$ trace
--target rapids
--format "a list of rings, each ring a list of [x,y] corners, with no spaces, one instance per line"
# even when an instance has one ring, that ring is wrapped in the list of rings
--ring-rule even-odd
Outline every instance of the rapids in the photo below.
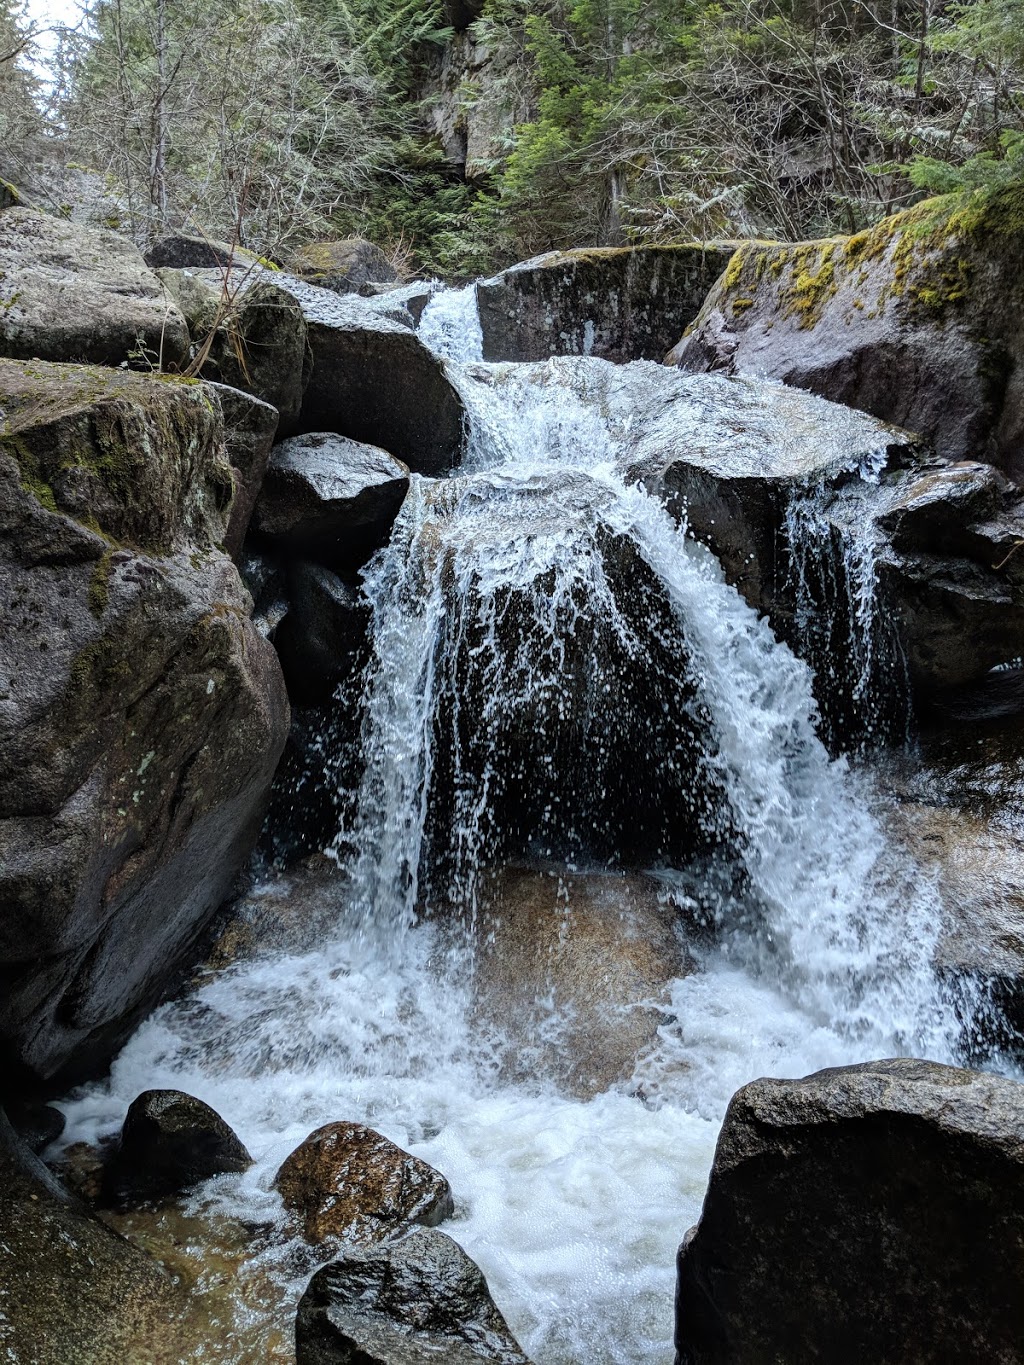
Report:
[[[608,414],[606,362],[579,358],[534,367],[482,364],[473,290],[440,292],[426,308],[419,335],[448,361],[471,418],[465,465],[445,481],[415,477],[389,544],[364,571],[374,643],[361,716],[364,765],[354,821],[330,843],[335,878],[266,875],[248,905],[284,894],[310,926],[305,943],[240,960],[146,1020],[117,1060],[108,1079],[69,1098],[66,1143],[109,1137],[141,1089],[183,1088],[215,1106],[257,1158],[247,1175],[210,1181],[190,1205],[265,1229],[248,1269],[280,1285],[285,1327],[314,1261],[287,1236],[271,1181],[280,1161],[319,1124],[342,1118],[366,1122],[445,1172],[457,1197],[456,1218],[445,1227],[482,1266],[497,1302],[536,1365],[668,1365],[676,1246],[699,1212],[720,1121],[734,1089],[758,1075],[799,1076],[822,1067],[901,1053],[955,1059],[961,1025],[931,968],[939,920],[935,888],[885,836],[869,775],[823,747],[811,670],[728,585],[716,560],[629,475],[632,433]],[[625,865],[634,854],[687,930],[690,963],[657,1002],[657,1036],[620,1081],[592,1097],[567,1093],[551,1076],[508,1066],[523,1040],[474,1009],[473,982],[482,870],[509,857],[543,867],[552,879]],[[853,545],[847,593],[862,697],[874,686],[871,547]],[[241,1300],[221,1344],[189,1359],[247,1360],[269,1340]],[[542,1004],[543,1027],[557,1044],[569,1009],[554,991]],[[837,459],[872,478],[877,452],[837,447]],[[814,540],[813,506],[793,507],[789,534]],[[707,377],[694,390],[707,405],[732,382]],[[837,440],[824,419],[817,440]]]

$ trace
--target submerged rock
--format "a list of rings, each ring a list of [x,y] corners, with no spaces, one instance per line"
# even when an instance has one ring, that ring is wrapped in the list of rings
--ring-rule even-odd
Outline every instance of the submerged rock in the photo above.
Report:
[[[0,675],[0,893],[0,954],[6,986],[0,1008],[0,1038],[8,1055],[42,1077],[78,1075],[105,1061],[141,1014],[159,1000],[250,854],[287,728],[288,708],[277,658],[249,620],[251,604],[233,565],[220,549],[232,488],[217,397],[201,385],[113,370],[4,361],[0,371],[0,600],[4,605],[4,650]]]
[[[106,1163],[102,1196],[109,1202],[124,1206],[161,1200],[178,1194],[215,1175],[241,1172],[253,1165],[251,1156],[229,1125],[209,1106],[195,1097],[176,1090],[147,1090],[129,1106],[117,1147]]]
[[[416,1229],[403,1239],[349,1251],[343,1258],[321,1269],[312,1279],[300,1303],[296,1323],[297,1365],[430,1365],[469,1365],[486,1360],[497,1365],[530,1365],[491,1297],[483,1274],[454,1241],[436,1230]]]
[[[416,1222],[432,1228],[452,1215],[453,1209],[452,1191],[446,1179],[427,1163],[406,1152],[375,1131],[357,1123],[337,1122],[318,1129],[286,1159],[273,1181],[287,1208],[299,1216],[306,1239],[316,1244],[332,1238],[355,1243],[376,1242]]]
[[[278,552],[321,562],[336,570],[356,569],[386,541],[409,486],[409,469],[385,450],[324,431],[290,438],[274,449],[255,510],[254,529],[271,540]]]
[[[826,1360],[841,1365],[890,1360],[912,1365],[954,1358],[965,1365],[1017,1360],[1024,1331],[1024,1085],[1001,1078],[915,1060],[894,1060],[824,1071],[799,1081],[759,1080],[741,1089],[729,1104],[700,1221],[680,1249],[676,1333],[678,1365],[762,1365],[766,1361]]]
[[[380,247],[362,238],[351,237],[338,240],[309,243],[298,250],[288,263],[293,274],[316,285],[340,294],[358,292],[362,286],[372,283],[397,284],[400,278]]]
[[[87,1213],[67,1197],[42,1165],[33,1166],[0,1114],[0,1334],[0,1351],[6,1359],[36,1365],[122,1365],[127,1361],[169,1362],[171,1355],[163,1350],[184,1310],[184,1296],[154,1260]]]
[[[1024,192],[1018,185],[987,196],[928,201],[852,237],[797,244],[745,242],[669,360],[691,371],[718,369],[779,379],[916,430],[949,459],[986,459],[1016,477],[1024,472],[1024,347],[1019,321],[1024,304],[1024,279],[1019,267],[1024,239]]]
[[[476,956],[473,985],[476,1007],[492,1030],[506,1037],[506,1065],[525,1077],[549,1076],[573,1094],[589,1098],[629,1078],[643,1052],[652,1045],[665,1015],[656,1002],[667,1004],[667,988],[693,966],[680,933],[678,909],[662,900],[658,883],[638,875],[509,867],[491,877],[481,893],[481,907],[474,933]]]
[[[130,240],[106,230],[78,225],[30,209],[10,208],[0,218],[0,356],[116,366],[123,364],[142,369],[183,364],[188,356],[189,338],[184,317]]]
[[[681,331],[695,318],[712,286],[726,268],[736,243],[620,248],[594,248],[555,252],[529,260],[477,285],[485,359],[499,361],[537,361],[553,355],[591,355],[618,362],[642,359],[660,360]]]

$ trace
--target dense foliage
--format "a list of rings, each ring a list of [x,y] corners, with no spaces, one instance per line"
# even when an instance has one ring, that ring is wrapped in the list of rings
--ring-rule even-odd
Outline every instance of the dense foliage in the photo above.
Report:
[[[1024,175],[1024,0],[496,0],[401,0],[389,7],[361,0],[90,0],[90,27],[67,51],[61,118],[75,158],[106,173],[122,195],[132,230],[144,238],[171,222],[189,222],[217,235],[236,234],[265,253],[313,236],[362,231],[416,266],[450,274],[479,270],[550,247],[746,234],[800,237],[855,230],[929,192],[993,185]],[[12,118],[18,101],[0,84],[0,118]],[[0,4],[0,34],[13,31],[12,6]]]

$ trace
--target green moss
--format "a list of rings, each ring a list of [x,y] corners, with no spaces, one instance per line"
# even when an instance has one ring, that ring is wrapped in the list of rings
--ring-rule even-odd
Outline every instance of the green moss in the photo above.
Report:
[[[93,615],[98,618],[102,616],[109,605],[110,589],[110,581],[112,573],[112,551],[106,551],[97,563],[90,580],[87,596],[89,608]]]
[[[0,438],[0,449],[14,458],[19,470],[19,483],[21,488],[36,499],[47,511],[55,513],[59,510],[52,487],[46,479],[39,459],[26,442],[19,436],[12,434]]]
[[[748,297],[740,297],[732,301],[732,310],[734,314],[740,313],[748,309],[753,306],[754,300]]]

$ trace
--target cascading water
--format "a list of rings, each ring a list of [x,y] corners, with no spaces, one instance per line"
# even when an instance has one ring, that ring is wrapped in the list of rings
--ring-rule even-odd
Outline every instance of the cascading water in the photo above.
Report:
[[[448,357],[471,419],[465,468],[447,481],[415,478],[390,542],[364,573],[374,621],[362,725],[365,767],[354,819],[331,846],[344,875],[298,887],[316,931],[301,950],[241,962],[151,1018],[123,1052],[107,1082],[68,1103],[68,1141],[111,1133],[140,1089],[173,1085],[205,1098],[238,1130],[257,1160],[250,1173],[210,1183],[194,1202],[249,1221],[281,1224],[271,1180],[281,1160],[318,1124],[345,1117],[369,1123],[445,1172],[458,1197],[450,1232],[485,1269],[495,1297],[537,1365],[670,1361],[674,1246],[698,1213],[720,1119],[736,1086],[760,1074],[801,1075],[819,1067],[904,1052],[951,1059],[959,1030],[930,969],[939,918],[932,888],[882,837],[866,783],[818,739],[810,670],[726,582],[716,559],[629,477],[630,422],[609,412],[605,362],[567,359],[540,366],[482,365],[472,290],[438,295],[427,307],[420,334]],[[509,1037],[473,1011],[474,938],[484,871],[508,858],[580,874],[607,864],[644,870],[692,932],[697,969],[671,983],[655,1041],[620,1080],[591,1098],[575,1098],[544,1073],[509,1076]],[[262,1254],[261,1267],[297,1295],[311,1264],[281,1232]],[[708,378],[695,389],[704,404],[727,392],[730,381]]]

